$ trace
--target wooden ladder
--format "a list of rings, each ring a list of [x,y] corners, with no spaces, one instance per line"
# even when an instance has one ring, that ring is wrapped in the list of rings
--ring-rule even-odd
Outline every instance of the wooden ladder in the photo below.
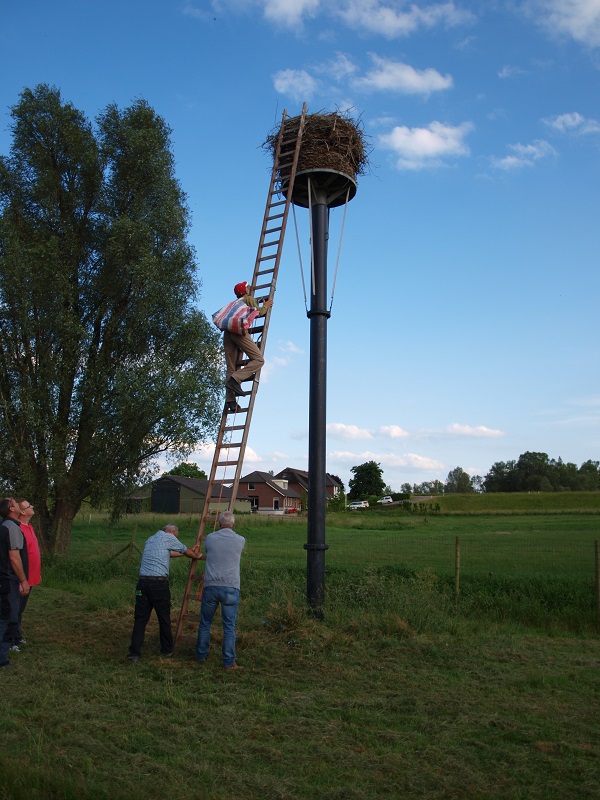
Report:
[[[259,301],[274,298],[276,284],[306,116],[306,104],[304,104],[301,115],[290,120],[285,109],[277,138],[274,144],[273,167],[251,285],[251,293]],[[236,413],[228,412],[224,404],[214,455],[196,540],[197,545],[201,543],[209,516],[214,487],[220,486],[219,499],[228,499],[228,510],[233,511],[237,496],[251,419],[260,378],[260,373],[241,382],[252,382],[250,389],[235,399],[240,402],[247,398],[247,405]],[[189,610],[190,601],[201,602],[204,573],[197,573],[198,561],[192,559],[182,602],[175,638],[175,647],[181,640],[196,644],[196,636],[182,634],[185,622],[199,623],[199,612],[194,613]],[[259,318],[249,332],[264,355],[270,316],[269,310],[265,316]],[[217,478],[217,473],[222,467],[224,472],[233,471],[230,477]],[[237,366],[242,366],[248,361],[239,350]]]

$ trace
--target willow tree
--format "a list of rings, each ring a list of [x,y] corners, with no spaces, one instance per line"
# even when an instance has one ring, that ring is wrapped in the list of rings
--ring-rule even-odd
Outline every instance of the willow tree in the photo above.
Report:
[[[139,100],[123,111],[111,104],[92,125],[81,112],[63,100],[57,89],[41,85],[24,91],[11,111],[12,148],[0,161],[0,475],[6,485],[33,502],[44,544],[60,553],[68,548],[73,519],[84,499],[116,499],[147,474],[158,454],[168,451],[185,457],[194,446],[213,437],[218,418],[222,369],[219,338],[197,306],[198,288],[194,253],[187,241],[189,218],[184,196],[175,175],[169,128],[147,103]]]

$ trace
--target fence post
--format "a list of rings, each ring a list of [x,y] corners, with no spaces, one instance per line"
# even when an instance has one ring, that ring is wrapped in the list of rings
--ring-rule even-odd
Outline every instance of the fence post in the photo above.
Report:
[[[600,541],[596,539],[595,544],[595,582],[596,604],[596,627],[599,633],[600,631]]]
[[[456,536],[455,547],[455,584],[454,588],[455,594],[455,600],[458,601],[459,594],[460,578],[460,538]]]

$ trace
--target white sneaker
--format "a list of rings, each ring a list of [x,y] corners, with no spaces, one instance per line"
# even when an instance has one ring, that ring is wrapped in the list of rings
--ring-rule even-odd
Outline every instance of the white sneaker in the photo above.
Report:
[[[19,647],[15,644],[14,644],[10,646],[9,650],[13,652],[21,652]]]

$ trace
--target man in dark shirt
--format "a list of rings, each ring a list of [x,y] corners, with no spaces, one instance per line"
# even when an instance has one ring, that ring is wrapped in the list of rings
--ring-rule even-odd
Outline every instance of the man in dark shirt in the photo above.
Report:
[[[13,498],[5,498],[0,501],[0,516],[3,520],[0,526],[0,669],[9,668],[10,664],[8,657],[10,642],[3,641],[5,633],[10,624],[18,622],[21,595],[29,594],[27,551],[24,538],[18,520],[20,513],[19,507]]]

